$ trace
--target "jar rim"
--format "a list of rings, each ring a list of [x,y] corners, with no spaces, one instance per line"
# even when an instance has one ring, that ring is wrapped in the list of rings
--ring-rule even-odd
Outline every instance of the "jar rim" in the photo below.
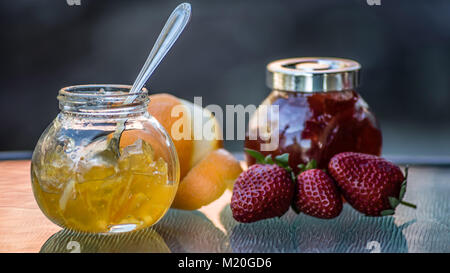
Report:
[[[91,114],[107,113],[111,114],[115,112],[133,112],[145,110],[149,102],[148,91],[146,88],[142,88],[141,92],[132,94],[128,92],[132,89],[132,85],[114,84],[88,84],[84,85],[75,85],[62,88],[59,90],[57,98],[59,101],[60,109],[64,112]],[[131,98],[133,98],[131,103],[125,102]]]
[[[117,84],[87,84],[85,85],[75,85],[64,87],[59,90],[58,97],[59,101],[61,99],[70,98],[71,100],[80,99],[89,99],[108,98],[120,100],[123,100],[131,96],[137,95],[136,100],[143,96],[148,96],[148,91],[144,86],[140,93],[134,94],[129,93],[132,87],[131,85]],[[112,93],[114,92],[123,92],[121,93]],[[105,92],[101,92],[102,88]]]

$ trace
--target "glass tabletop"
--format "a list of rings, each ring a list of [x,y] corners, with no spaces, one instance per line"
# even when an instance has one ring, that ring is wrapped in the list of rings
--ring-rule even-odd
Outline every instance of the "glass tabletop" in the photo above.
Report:
[[[109,235],[92,235],[63,230],[49,221],[41,212],[35,203],[30,185],[29,170],[30,161],[1,161],[0,166],[0,252],[226,252],[251,253],[278,252],[363,252],[450,252],[450,167],[410,167],[409,174],[408,189],[404,199],[418,205],[416,210],[401,206],[397,210],[395,216],[379,217],[370,217],[362,215],[345,203],[342,214],[331,220],[318,219],[302,214],[297,215],[291,210],[280,218],[274,218],[248,224],[238,223],[233,219],[229,205],[232,192],[226,191],[218,200],[196,211],[187,211],[170,209],[163,219],[151,228],[132,233]]]
[[[274,252],[279,253],[290,252],[338,252],[342,253],[393,252],[401,253],[408,252],[450,252],[450,199],[450,168],[412,167],[410,171],[408,189],[405,199],[418,204],[417,210],[399,206],[395,216],[379,217],[370,217],[362,215],[346,204],[340,216],[331,220],[318,219],[303,214],[297,215],[291,210],[280,218],[274,218],[248,224],[238,223],[232,218],[229,202],[231,195],[229,191],[212,204],[197,211],[186,211],[171,209],[163,219],[151,228],[134,233],[113,235],[88,235],[63,230],[50,237],[41,248],[41,252],[224,252],[255,253]]]

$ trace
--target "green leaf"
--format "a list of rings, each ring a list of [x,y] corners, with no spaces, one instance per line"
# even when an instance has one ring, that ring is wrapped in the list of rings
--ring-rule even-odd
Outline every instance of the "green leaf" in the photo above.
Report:
[[[408,171],[409,167],[407,165],[405,168],[405,178],[401,185],[401,187],[399,195],[399,199],[400,201],[403,200],[404,196],[406,192],[407,185]]]
[[[297,179],[294,173],[294,172],[291,171],[293,170],[289,170],[287,171],[291,174],[291,178],[294,184],[297,182]]]
[[[259,152],[255,150],[245,148],[244,151],[248,153],[251,156],[256,159],[256,162],[259,163],[264,164],[265,160],[264,156]]]
[[[264,160],[265,163],[268,164],[274,164],[274,162],[272,158],[272,155],[267,155]]]
[[[276,163],[281,166],[283,167],[287,167],[288,165],[289,158],[289,154],[288,153],[284,153],[284,154],[276,156],[275,159]]]
[[[297,165],[298,169],[299,169],[299,173],[301,173],[308,170],[315,169],[317,168],[317,164],[316,160],[313,159],[306,164],[307,165],[301,164]]]
[[[393,209],[395,209],[398,205],[400,202],[397,198],[393,197],[388,197],[389,201],[390,204]]]
[[[305,168],[305,170],[307,170],[316,169],[317,165],[316,159],[315,161],[314,159],[309,162],[307,164]]]
[[[400,200],[400,204],[404,205],[411,208],[416,209],[417,207],[417,205],[407,202],[402,200],[401,202]]]
[[[395,213],[395,210],[389,209],[387,210],[385,210],[381,211],[381,216],[385,216],[392,215]]]
[[[406,188],[407,182],[406,178],[402,183],[401,186],[405,186]]]
[[[400,201],[403,200],[404,196],[406,192],[406,180],[402,183],[399,195],[399,199]]]

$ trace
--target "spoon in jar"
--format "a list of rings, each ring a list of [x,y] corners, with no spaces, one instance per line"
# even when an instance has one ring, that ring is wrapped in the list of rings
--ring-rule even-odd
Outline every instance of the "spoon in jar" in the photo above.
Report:
[[[147,59],[133,85],[129,93],[135,95],[127,97],[123,104],[125,105],[133,102],[142,90],[143,87],[156,68],[178,38],[189,21],[191,14],[191,5],[188,3],[183,3],[178,5],[171,14],[158,37]],[[108,149],[113,152],[114,155],[117,159],[120,155],[120,150],[119,145],[121,136],[125,128],[126,119],[125,121],[118,122],[116,129],[108,144]]]

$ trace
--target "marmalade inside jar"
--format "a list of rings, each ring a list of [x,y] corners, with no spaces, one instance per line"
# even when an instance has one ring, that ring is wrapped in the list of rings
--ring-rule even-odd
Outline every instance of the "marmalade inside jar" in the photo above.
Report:
[[[298,164],[305,164],[314,158],[317,162],[319,168],[326,168],[330,159],[337,153],[349,151],[380,155],[382,144],[382,136],[374,116],[369,110],[367,105],[357,92],[349,90],[344,91],[309,93],[274,91],[262,104],[279,106],[279,116],[277,121],[279,130],[279,144],[277,149],[273,151],[261,151],[260,144],[271,142],[262,140],[259,136],[255,139],[249,139],[249,132],[246,137],[245,147],[251,149],[259,151],[263,154],[274,156],[289,152],[289,165],[298,173]],[[258,130],[256,118],[250,120],[249,130]],[[254,159],[246,155],[248,165],[256,163]],[[268,116],[269,123],[273,122],[274,117]]]
[[[106,152],[97,152],[105,149],[107,140],[103,139],[103,143],[93,143],[91,151],[75,160],[68,155],[61,146],[44,154],[43,163],[32,164],[32,184],[35,197],[42,210],[52,221],[66,228],[89,232],[109,232],[134,230],[150,226],[159,220],[165,213],[170,206],[176,192],[177,184],[168,182],[168,165],[162,158],[156,158],[151,145],[139,139],[133,144],[120,149],[120,158],[115,158]],[[89,146],[84,149],[89,151]]]

